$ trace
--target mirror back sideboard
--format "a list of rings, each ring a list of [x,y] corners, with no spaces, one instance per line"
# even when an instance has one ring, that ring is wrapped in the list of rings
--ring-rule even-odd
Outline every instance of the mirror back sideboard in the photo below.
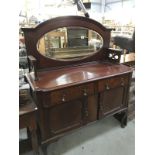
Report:
[[[85,17],[75,16],[64,16],[51,19],[42,23],[35,28],[23,28],[29,63],[30,73],[26,74],[26,78],[30,85],[33,98],[38,107],[38,113],[37,118],[41,136],[40,141],[46,155],[46,147],[49,142],[57,140],[65,134],[72,130],[86,125],[87,124],[112,115],[120,121],[123,128],[127,125],[128,103],[128,96],[130,83],[133,70],[129,67],[119,63],[121,51],[109,48],[110,36],[110,30],[105,27],[96,21]],[[103,39],[103,46],[94,54],[80,59],[66,60],[62,60],[52,59],[40,54],[37,48],[37,42],[46,33],[59,28],[66,27],[70,27],[73,26],[85,27],[98,33]]]

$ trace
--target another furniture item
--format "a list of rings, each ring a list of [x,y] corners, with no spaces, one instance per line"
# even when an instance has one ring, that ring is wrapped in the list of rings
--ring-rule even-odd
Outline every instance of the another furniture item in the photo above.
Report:
[[[135,32],[134,30],[132,37],[133,38],[129,38],[121,36],[117,36],[113,37],[113,44],[120,47],[122,49],[128,50],[127,51],[127,53],[135,52]]]
[[[81,127],[98,120],[112,115],[120,121],[123,128],[127,125],[128,96],[131,78],[133,69],[125,65],[119,64],[121,52],[117,50],[111,49],[109,47],[111,29],[108,29],[99,23],[89,18],[77,16],[64,16],[51,19],[42,23],[35,28],[23,28],[29,63],[29,67],[31,72],[26,75],[27,80],[31,87],[33,97],[38,108],[38,122],[41,134],[41,143],[44,153],[47,154],[46,149],[48,143],[57,140],[69,131]],[[54,30],[64,27],[73,27],[81,27],[86,28],[95,32],[97,37],[93,39],[92,44],[87,46],[88,50],[94,48],[93,52],[86,56],[76,58],[64,59],[63,58],[47,57],[41,54],[40,50],[37,45],[40,38],[47,33]],[[84,50],[80,47],[81,53]]]
[[[30,132],[31,139],[32,145],[32,149],[34,150],[34,154],[37,155],[39,155],[39,149],[37,137],[36,131],[37,127],[36,120],[36,114],[37,108],[35,104],[32,100],[26,100],[27,103],[24,103],[20,104],[19,111],[19,127],[20,129],[24,128],[28,128]]]
[[[130,66],[134,68],[135,64],[135,53],[130,53],[128,54],[124,55],[126,56],[122,55],[121,54],[120,63],[123,64]]]

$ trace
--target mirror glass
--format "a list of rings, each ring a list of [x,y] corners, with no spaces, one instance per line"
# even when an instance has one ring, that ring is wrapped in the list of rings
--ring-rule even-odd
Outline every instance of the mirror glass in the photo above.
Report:
[[[52,59],[61,60],[75,60],[84,58],[94,54],[95,53],[99,51],[99,50],[103,45],[103,38],[96,32],[92,30],[82,27],[63,27],[49,32],[43,35],[39,40],[37,44],[37,48],[40,54],[41,54]]]

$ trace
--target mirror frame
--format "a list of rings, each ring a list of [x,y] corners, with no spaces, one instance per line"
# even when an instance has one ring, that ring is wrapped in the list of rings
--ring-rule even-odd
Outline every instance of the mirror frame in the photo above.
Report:
[[[62,17],[58,17],[50,19],[40,24],[34,28],[22,28],[22,30],[24,33],[25,43],[28,57],[30,55],[31,55],[36,58],[37,62],[36,63],[36,67],[38,71],[44,69],[66,66],[67,65],[75,65],[81,63],[85,63],[89,62],[94,61],[104,60],[106,53],[105,54],[106,50],[105,49],[109,48],[110,40],[110,34],[112,29],[108,29],[98,22],[92,19],[86,17],[78,16],[60,16]],[[101,49],[97,52],[94,54],[84,58],[77,60],[65,61],[57,60],[46,57],[39,53],[37,46],[38,40],[45,34],[53,30],[64,27],[72,27],[70,26],[75,26],[87,28],[97,32],[102,38],[104,42],[104,43]]]

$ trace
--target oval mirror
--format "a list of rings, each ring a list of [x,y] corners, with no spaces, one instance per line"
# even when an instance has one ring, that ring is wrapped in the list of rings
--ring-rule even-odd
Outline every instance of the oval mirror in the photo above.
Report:
[[[59,60],[75,60],[84,58],[92,55],[99,51],[99,50],[103,45],[103,38],[96,32],[92,30],[83,27],[79,27],[75,26],[77,27],[67,27],[59,28],[55,30],[49,32],[43,35],[39,40],[37,44],[37,50],[38,50],[40,54],[49,58]]]

